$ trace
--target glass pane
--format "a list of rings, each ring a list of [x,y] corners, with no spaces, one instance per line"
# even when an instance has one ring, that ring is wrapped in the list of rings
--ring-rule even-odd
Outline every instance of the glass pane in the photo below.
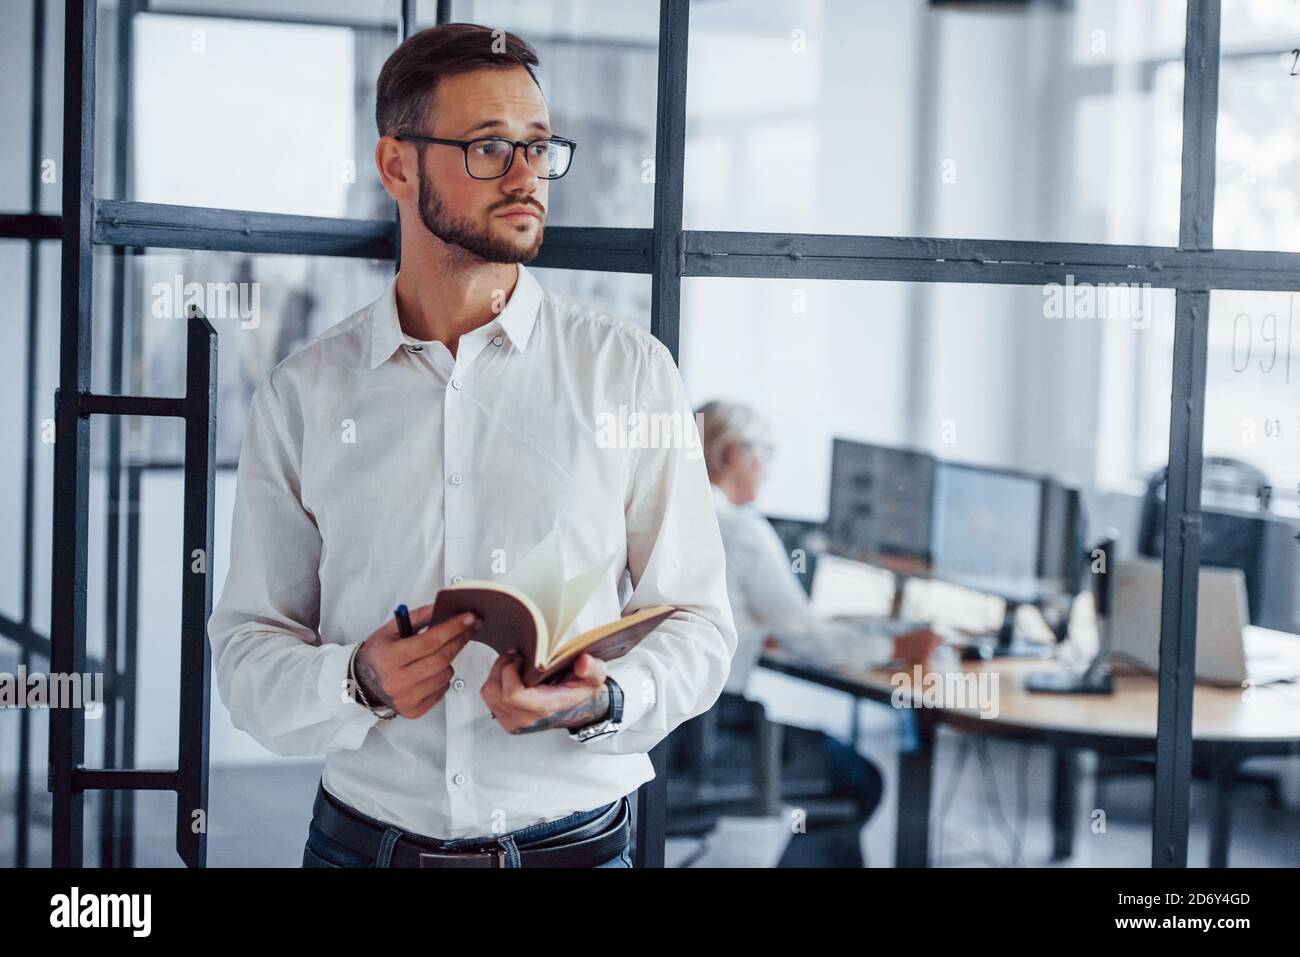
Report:
[[[36,449],[29,445],[28,426],[25,410],[28,380],[27,363],[30,244],[18,241],[0,241],[0,287],[8,290],[0,316],[0,379],[4,383],[0,401],[10,413],[4,417],[0,442],[0,519],[0,527],[8,530],[0,549],[0,613],[16,621],[22,619],[22,592],[24,573],[24,515],[27,497],[24,479],[25,470]]]
[[[1300,180],[1300,7],[1290,4],[1227,1],[1223,4],[1221,26],[1222,39],[1217,136],[1217,164],[1214,245],[1233,248],[1300,251],[1300,205],[1296,185]]]
[[[59,300],[59,244],[52,240],[38,243],[35,266],[37,278],[35,369],[28,368],[31,247],[26,241],[0,240],[0,286],[13,292],[0,307],[0,324],[4,327],[5,406],[10,412],[3,420],[0,465],[4,479],[0,484],[0,526],[8,530],[0,554],[0,613],[17,621],[22,620],[22,592],[25,576],[31,574],[31,625],[40,635],[48,635],[50,602],[49,577],[53,459],[53,396],[57,380]],[[32,553],[30,564],[24,563],[25,513],[28,494],[24,473],[31,462]],[[28,423],[27,388],[35,375],[32,421]]]
[[[29,183],[32,163],[31,123],[32,93],[32,4],[13,4],[5,13],[5,30],[0,32],[0,64],[4,64],[2,76],[10,93],[0,104],[0,119],[8,133],[0,145],[0,166],[14,172],[0,179],[0,209],[30,209]]]
[[[767,739],[744,693],[790,741],[779,755],[783,783],[761,866],[842,858],[859,839],[872,866],[921,857],[941,866],[1049,864],[1063,847],[1072,865],[1148,866],[1151,856],[1151,777],[1157,684],[1128,658],[1114,658],[1116,695],[1055,694],[1030,688],[1041,673],[1077,679],[1097,653],[1103,628],[1116,640],[1115,614],[1098,626],[1094,547],[1114,530],[1113,579],[1136,564],[1145,475],[1167,453],[1174,295],[1161,289],[705,278],[684,281],[681,362],[691,401],[726,400],[758,412],[758,421],[715,406],[703,424],[741,642],[764,659],[723,695],[708,761],[679,759],[670,782],[669,853],[689,860],[700,815],[723,813],[707,799],[724,791],[752,802],[754,769]],[[918,680],[908,663],[886,667],[884,657],[910,653],[890,640],[920,625],[934,627],[947,641],[920,680],[918,702],[902,694]],[[733,863],[753,848],[718,834],[699,863]],[[810,794],[829,780],[832,796],[859,803],[845,824]],[[757,558],[736,544],[766,520],[779,538]],[[1142,567],[1138,601],[1159,607],[1161,566]],[[807,589],[807,604],[772,598],[787,575]],[[861,689],[861,705],[827,684],[828,677]],[[834,775],[858,773],[856,790]],[[763,650],[763,638],[775,636],[781,650]],[[1068,785],[1053,789],[1059,761]],[[751,659],[739,651],[732,671]],[[1133,740],[1150,747],[1134,757]]]
[[[0,308],[3,404],[7,412],[0,424],[0,601],[0,672],[15,677],[25,662],[29,675],[48,674],[49,660],[32,652],[25,657],[22,646],[27,624],[40,637],[49,637],[49,543],[52,527],[50,500],[53,454],[53,382],[57,361],[59,250],[58,243],[0,240],[0,287],[8,292]],[[4,707],[0,709],[0,866],[15,865],[20,730],[23,723],[28,724],[28,865],[47,866],[50,846],[48,824],[51,802],[46,786],[48,709],[37,707]],[[35,305],[38,328],[34,367],[29,368],[31,306]],[[36,270],[36,296],[32,296],[32,265]],[[28,386],[33,387],[34,406],[28,407]],[[31,555],[27,555],[28,532],[31,536]],[[29,597],[24,610],[24,589]]]
[[[17,851],[13,837],[16,817],[17,781],[20,712],[16,709],[6,708],[0,715],[0,834],[4,835],[0,840],[0,867],[16,867]],[[21,647],[17,644],[0,635],[0,671],[10,674],[15,674],[21,662]],[[36,780],[40,780],[39,776],[33,775]]]
[[[277,362],[384,293],[393,273],[392,262],[346,258],[247,254],[208,251],[152,250],[141,256],[125,256],[124,274],[129,282],[119,344],[126,371],[119,388],[112,387],[114,260],[125,252],[98,247],[96,251],[96,277],[102,289],[96,298],[92,377],[95,391],[177,397],[185,393],[186,367],[184,305],[197,295],[218,333],[219,399],[217,461],[235,462],[242,438],[242,426],[254,388]],[[152,420],[145,420],[139,440],[143,451],[157,460],[179,461],[184,451],[179,437],[165,439]]]
[[[1192,802],[1209,808],[1222,799],[1231,810],[1231,829],[1216,815],[1193,815],[1189,861],[1194,866],[1292,867],[1300,854],[1300,695],[1294,680],[1300,677],[1300,354],[1300,295],[1286,292],[1224,290],[1211,293],[1206,395],[1194,715],[1196,734],[1223,739],[1224,744],[1197,754]]]
[[[27,867],[48,867],[51,855],[50,823],[53,800],[47,786],[49,708],[5,708],[0,711],[0,867],[16,866],[17,857],[16,834],[20,727],[24,717],[29,722]],[[21,653],[16,644],[0,639],[0,669],[14,674],[21,663]],[[44,659],[33,657],[28,672],[48,672],[48,662]]]
[[[1300,32],[1300,12],[1294,4],[1269,0],[1221,0],[1221,39],[1223,52],[1230,53],[1249,46],[1277,46],[1287,38],[1295,38]]]
[[[265,4],[193,2],[163,4],[134,18],[131,59],[131,177],[124,190],[117,189],[113,116],[117,110],[115,56],[100,56],[97,195],[150,202],[335,217],[386,218],[392,215],[392,202],[381,187],[374,165],[374,83],[384,60],[396,44],[398,0],[369,0],[360,4],[279,2],[268,12]],[[101,44],[115,43],[114,9],[101,4]]]
[[[1240,566],[1248,579],[1251,623],[1300,634],[1300,487],[1300,331],[1296,294],[1225,290],[1212,293],[1204,445],[1207,458],[1203,482],[1203,537],[1212,552],[1219,537],[1230,539],[1242,554],[1224,554],[1208,564]],[[1234,532],[1251,527],[1244,541]]]
[[[107,676],[115,662],[120,673],[135,672],[135,761],[124,764],[119,754],[104,753],[109,716],[86,722],[86,767],[173,767],[178,747],[181,589],[184,575],[182,542],[183,474],[178,465],[158,465],[148,456],[142,435],[161,447],[183,447],[185,426],[180,419],[136,416],[91,417],[91,472],[89,489],[87,623],[87,668]],[[130,567],[130,541],[138,543],[138,565]],[[129,634],[127,622],[133,615],[138,624],[136,634]],[[110,594],[116,595],[114,619],[109,619]],[[127,652],[131,641],[137,643],[134,659]],[[117,653],[109,657],[110,631]],[[110,537],[110,522],[116,522],[116,539]],[[113,431],[120,430],[115,450]]]
[[[570,172],[550,187],[549,225],[574,226],[646,227],[653,223],[653,209],[659,6],[657,0],[627,0],[614,4],[597,0],[453,0],[451,21],[479,23],[514,32],[536,49],[540,63],[534,70],[549,107],[552,130],[579,143]],[[421,28],[436,25],[436,3],[423,0],[417,4],[417,22]]]
[[[274,0],[273,4],[262,0],[150,0],[148,5],[153,12],[200,14],[206,16],[284,22],[299,22],[328,25],[340,25],[356,28],[382,27],[396,31],[395,7],[389,10],[386,0],[362,0],[361,4],[353,0]]]
[[[922,1],[858,4],[813,0],[776,4],[752,0],[721,0],[692,6],[686,166],[685,224],[688,228],[821,233],[908,235],[1175,245],[1178,236],[1183,0],[1125,3],[1103,0],[1066,5],[936,5]]]
[[[8,133],[0,144],[0,167],[10,172],[0,180],[0,210],[30,210],[29,182],[32,166],[31,116],[33,105],[33,12],[31,4],[14,4],[5,13],[5,29],[0,32],[0,78],[9,93],[0,104],[0,119]]]
[[[544,287],[627,323],[650,330],[651,278],[645,274],[602,272],[567,269],[539,268],[528,266]]]
[[[0,165],[7,173],[0,181],[0,211],[32,211],[31,178],[34,171],[39,176],[36,212],[58,213],[61,205],[61,185],[62,99],[63,7],[60,3],[29,3],[7,4],[4,13],[4,30],[0,32],[0,79],[7,94],[0,103],[0,121],[7,133],[0,144]],[[38,106],[34,95],[34,81],[36,24],[35,11],[38,6],[44,8],[43,72],[41,77],[39,141],[33,144],[32,113]]]
[[[20,710],[11,708],[0,709],[0,835],[0,867],[7,868],[16,866],[16,849],[13,837],[16,809]],[[16,674],[21,663],[22,648],[17,642],[9,640],[0,629],[0,672],[7,674]]]

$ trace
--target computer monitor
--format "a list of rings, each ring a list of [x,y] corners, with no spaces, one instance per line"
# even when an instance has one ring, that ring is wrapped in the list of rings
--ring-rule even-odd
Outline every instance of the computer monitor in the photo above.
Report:
[[[1016,604],[1037,603],[1053,595],[1073,594],[1081,577],[1083,556],[1082,505],[1077,491],[1045,477],[1015,471],[940,461],[922,452],[876,446],[838,438],[834,440],[829,511],[826,530],[831,553],[891,567],[895,571],[942,580],[1005,598]]]
[[[792,562],[792,570],[807,594],[811,596],[816,570],[817,555],[816,542],[812,536],[816,535],[819,539],[824,540],[824,531],[822,523],[770,514],[765,516],[781,540],[786,555],[792,556],[801,551],[804,559],[796,567]]]
[[[1044,482],[1040,531],[1038,576],[1042,579],[1060,582],[1063,593],[1073,595],[1081,589],[1083,576],[1090,559],[1087,550],[1087,520],[1080,491],[1048,477]]]
[[[1027,582],[1038,578],[1040,567],[1040,544],[1044,499],[1044,480],[1034,475],[948,462],[936,462],[934,471],[932,537],[933,575],[939,578],[968,578],[985,575],[990,581]]]
[[[836,438],[833,447],[827,530],[831,552],[851,558],[902,557],[928,563],[931,558],[931,516],[934,462],[929,455],[916,451],[883,447]]]

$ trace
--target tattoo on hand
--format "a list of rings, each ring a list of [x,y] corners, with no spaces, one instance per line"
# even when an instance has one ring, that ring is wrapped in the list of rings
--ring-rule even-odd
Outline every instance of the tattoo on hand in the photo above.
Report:
[[[515,730],[511,734],[520,734],[563,727],[573,729],[582,727],[604,719],[608,717],[610,705],[608,686],[602,686],[594,697],[574,707],[556,712],[539,720],[531,725]]]
[[[359,652],[355,662],[355,670],[357,678],[367,699],[373,704],[378,703],[391,708],[395,708],[393,700],[383,688],[379,675],[373,666]]]

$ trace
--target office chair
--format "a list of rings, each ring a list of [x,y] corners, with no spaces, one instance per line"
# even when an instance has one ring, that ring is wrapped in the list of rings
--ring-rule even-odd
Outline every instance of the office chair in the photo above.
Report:
[[[1251,623],[1289,630],[1289,604],[1266,588],[1264,563],[1271,527],[1283,520],[1268,510],[1272,493],[1266,476],[1254,466],[1229,458],[1208,458],[1202,498],[1201,541],[1199,559],[1201,565],[1241,569],[1246,578]],[[1158,558],[1163,554],[1164,494],[1165,469],[1152,473],[1144,500],[1137,552],[1147,557]]]
[[[1266,475],[1253,465],[1233,458],[1209,456],[1204,459],[1201,503],[1203,508],[1219,507],[1242,511],[1267,511],[1269,481]],[[1164,495],[1168,473],[1167,465],[1156,470],[1148,479],[1142,507],[1137,544],[1138,553],[1147,557],[1158,557],[1164,508]]]
[[[670,837],[703,837],[716,828],[719,818],[726,816],[769,817],[780,813],[784,802],[796,802],[808,814],[807,823],[819,825],[850,821],[857,810],[854,802],[829,796],[829,784],[824,777],[785,777],[782,773],[788,742],[783,741],[781,726],[769,720],[759,702],[733,701],[726,705],[721,699],[712,709],[679,727],[670,740],[670,795],[665,834]],[[720,754],[717,747],[723,721],[742,725],[753,737],[752,773],[746,782],[719,782],[713,772]],[[807,594],[811,595],[818,547],[809,539],[824,526],[805,520],[768,516],[788,555],[803,548],[805,563],[801,572],[795,572]]]
[[[819,827],[853,821],[860,810],[856,801],[833,794],[834,782],[820,773],[787,775],[784,770],[791,764],[801,763],[791,750],[781,725],[768,719],[760,703],[729,695],[707,712],[680,726],[670,738],[668,774],[669,798],[665,826],[666,837],[702,838],[714,831],[722,817],[773,817],[781,814],[786,803],[803,810],[807,825]],[[749,736],[753,746],[740,752],[722,750],[717,746],[724,726]],[[735,773],[741,766],[748,766],[748,776]]]

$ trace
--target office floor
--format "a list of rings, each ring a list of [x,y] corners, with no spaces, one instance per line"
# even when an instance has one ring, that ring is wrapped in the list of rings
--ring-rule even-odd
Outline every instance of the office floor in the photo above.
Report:
[[[1131,777],[1106,780],[1099,800],[1093,775],[1085,773],[1079,796],[1074,857],[1057,865],[1050,860],[1052,834],[1049,803],[1051,756],[1047,749],[989,741],[986,753],[969,746],[963,771],[956,775],[963,739],[945,732],[939,740],[930,846],[937,864],[969,867],[1021,865],[1145,867],[1150,862],[1151,780]],[[212,769],[209,866],[298,866],[320,765],[288,763],[273,767]],[[1230,861],[1233,866],[1300,866],[1300,815],[1274,803],[1266,787],[1244,782],[1236,792]],[[693,859],[692,866],[767,866],[780,857],[785,841],[796,839],[785,820],[725,820],[702,853],[695,841],[671,841],[666,856],[671,867]],[[861,836],[869,865],[887,867],[893,859],[895,742],[891,735],[874,732],[869,720],[864,728],[864,752],[877,761],[886,777],[886,797]],[[174,800],[156,793],[137,797],[137,865],[176,866],[171,827]],[[1204,782],[1193,782],[1189,863],[1200,868],[1207,860],[1211,795]],[[13,782],[0,782],[0,866],[13,866]],[[49,795],[41,792],[32,796],[40,819],[30,838],[33,865],[49,864]],[[97,799],[93,794],[87,801],[87,865],[99,864],[94,848]],[[1105,812],[1105,833],[1092,831],[1097,808]]]

